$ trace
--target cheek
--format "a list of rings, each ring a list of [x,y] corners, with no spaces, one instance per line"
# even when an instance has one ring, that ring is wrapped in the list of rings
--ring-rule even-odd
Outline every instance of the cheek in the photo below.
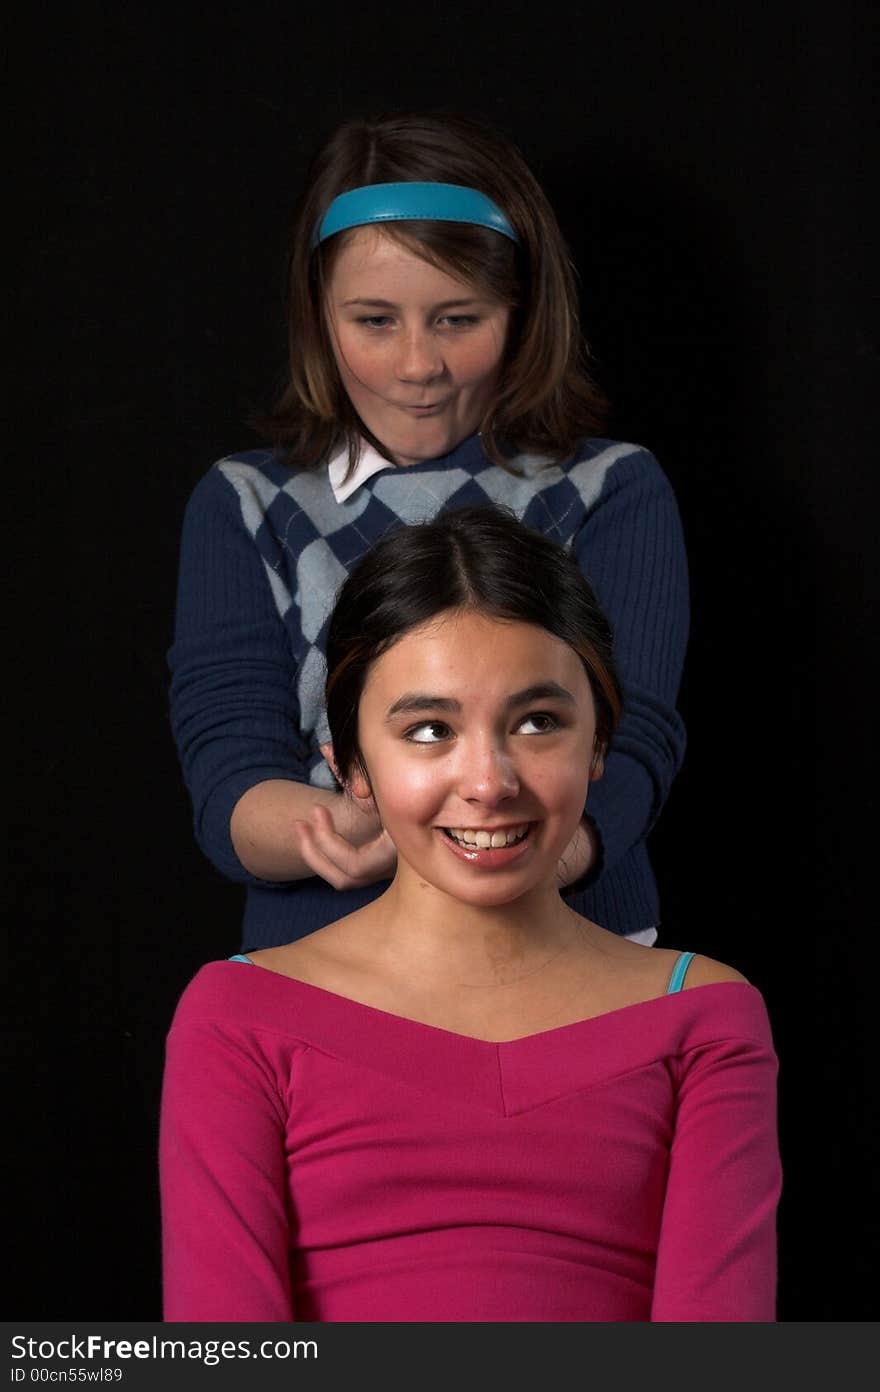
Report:
[[[346,327],[341,326],[332,339],[334,355],[338,370],[345,383],[356,390],[359,384],[370,386],[375,384],[382,376],[382,357],[378,344],[365,344],[360,335],[346,332]]]
[[[489,343],[462,345],[457,358],[458,379],[473,386],[480,386],[494,378],[500,366],[502,351],[494,341]]]
[[[379,771],[373,781],[374,796],[386,825],[401,819],[415,822],[430,817],[436,809],[438,800],[442,795],[438,782],[437,769],[432,767],[429,758],[422,762],[412,756],[384,751],[375,763]]]
[[[370,367],[370,357],[357,349],[357,345],[348,343],[343,337],[336,346],[335,353],[337,366],[343,380],[356,386],[361,381],[369,377]]]
[[[570,752],[567,758],[540,764],[534,767],[528,780],[530,787],[547,811],[579,820],[582,813],[589,783],[589,758],[586,750],[580,748]]]

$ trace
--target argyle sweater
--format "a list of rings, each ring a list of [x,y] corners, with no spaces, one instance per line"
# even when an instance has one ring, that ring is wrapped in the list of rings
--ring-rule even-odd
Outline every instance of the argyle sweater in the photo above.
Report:
[[[198,483],[187,508],[183,531],[175,640],[170,652],[172,727],[193,803],[196,837],[221,873],[247,886],[242,948],[253,949],[297,939],[369,902],[387,887],[386,881],[355,891],[337,891],[317,876],[278,885],[254,878],[238,861],[230,836],[230,818],[237,801],[251,786],[268,779],[290,779],[328,789],[336,786],[318,746],[330,738],[323,705],[325,631],[338,587],[361,556],[392,528],[465,505],[498,503],[572,551],[614,627],[616,658],[624,686],[625,708],[600,780],[590,786],[587,809],[602,845],[597,869],[563,893],[575,910],[620,934],[657,925],[660,906],[645,843],[684,755],[684,729],[675,708],[688,628],[687,570],[679,516],[672,490],[653,456],[636,445],[590,439],[563,465],[523,454],[510,461],[511,471],[491,464],[475,435],[442,458],[378,471],[341,504],[332,492],[327,469],[292,468],[266,449],[223,458]]]

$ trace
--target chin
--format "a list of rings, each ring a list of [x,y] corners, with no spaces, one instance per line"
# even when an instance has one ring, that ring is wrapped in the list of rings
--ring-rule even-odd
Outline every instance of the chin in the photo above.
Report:
[[[453,437],[444,434],[430,440],[408,441],[392,446],[390,451],[396,459],[404,464],[422,462],[441,457],[451,452],[459,441]]]
[[[543,881],[542,876],[510,876],[505,884],[500,877],[493,877],[488,873],[483,881],[468,877],[459,881],[447,874],[421,874],[422,879],[428,882],[439,891],[461,904],[476,908],[498,908],[514,903],[541,888]]]
[[[472,430],[459,430],[450,425],[442,425],[431,432],[423,431],[415,432],[409,437],[394,436],[391,431],[384,435],[380,432],[373,432],[383,441],[391,454],[397,459],[406,463],[421,462],[444,456],[452,451],[468,437]]]

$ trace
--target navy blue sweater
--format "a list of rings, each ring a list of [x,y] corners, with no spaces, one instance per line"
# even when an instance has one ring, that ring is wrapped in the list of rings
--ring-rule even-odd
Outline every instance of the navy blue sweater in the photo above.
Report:
[[[387,882],[346,893],[315,877],[276,885],[259,880],[244,870],[231,844],[230,817],[239,797],[262,780],[284,778],[328,788],[336,786],[318,747],[330,738],[323,709],[324,639],[334,596],[345,575],[370,546],[398,523],[425,520],[446,509],[489,502],[508,506],[522,521],[570,547],[614,626],[616,656],[625,690],[624,714],[607,758],[603,778],[590,787],[588,811],[602,843],[598,871],[564,891],[567,901],[579,912],[617,933],[633,933],[659,923],[656,887],[645,844],[684,754],[684,731],[675,707],[688,629],[687,570],[679,516],[671,487],[651,454],[637,446],[593,439],[584,442],[572,460],[560,465],[526,455],[511,460],[511,472],[490,463],[475,435],[441,459],[378,471],[341,504],[331,489],[327,468],[295,470],[268,451],[251,451],[220,460],[198,484],[187,508],[183,534],[175,641],[169,655],[173,730],[192,799],[197,840],[221,873],[247,886],[243,950],[275,945],[299,938],[377,897]]]

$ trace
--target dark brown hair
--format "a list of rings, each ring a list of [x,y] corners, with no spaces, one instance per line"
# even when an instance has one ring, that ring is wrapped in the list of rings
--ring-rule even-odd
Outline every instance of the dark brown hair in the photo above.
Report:
[[[623,695],[612,657],[612,632],[591,588],[572,557],[560,544],[523,525],[505,508],[472,507],[445,512],[433,521],[395,528],[358,562],[340,589],[328,629],[326,706],[338,775],[346,782],[355,767],[366,773],[358,741],[358,711],[369,667],[406,633],[447,612],[468,610],[507,622],[533,624],[565,642],[579,655],[590,683],[596,711],[596,749],[603,754],[620,716]]]
[[[339,378],[325,316],[325,295],[336,257],[352,233],[343,231],[312,249],[312,233],[335,197],[354,188],[382,182],[437,181],[477,188],[501,207],[520,238],[519,246],[495,231],[468,224],[410,221],[383,226],[383,232],[432,264],[498,299],[513,311],[504,367],[480,428],[487,456],[500,465],[511,452],[531,450],[557,460],[570,456],[580,438],[598,433],[608,404],[587,373],[579,325],[575,275],[553,210],[517,148],[510,141],[479,123],[460,116],[415,113],[352,119],[339,126],[316,156],[298,211],[289,259],[288,296],[289,380],[266,426],[276,445],[286,448],[291,463],[313,466],[344,444],[349,448],[349,469],[355,466],[362,437],[388,459],[387,449],[359,420]]]

